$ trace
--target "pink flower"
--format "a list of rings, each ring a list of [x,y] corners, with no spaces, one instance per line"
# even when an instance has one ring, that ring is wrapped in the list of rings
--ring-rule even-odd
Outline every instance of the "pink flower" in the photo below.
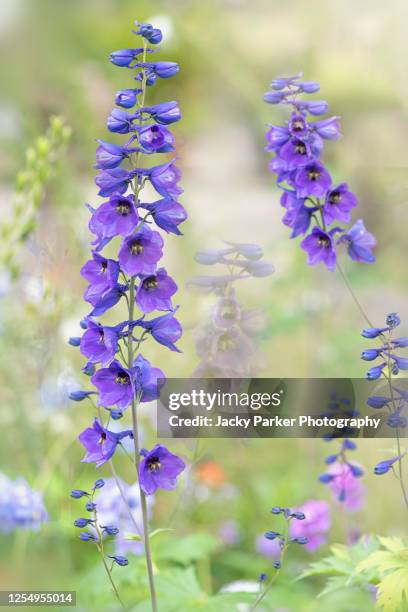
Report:
[[[305,519],[301,520],[296,519],[292,519],[290,526],[290,536],[293,538],[306,537],[308,541],[303,547],[309,552],[313,552],[327,541],[326,533],[330,529],[331,523],[330,508],[327,502],[316,500],[308,500],[302,505],[294,509],[294,512],[301,512],[305,515]]]
[[[334,477],[327,483],[332,492],[334,498],[342,503],[347,511],[354,512],[359,511],[363,504],[363,498],[365,489],[364,486],[358,478],[354,477],[350,468],[347,463],[334,462],[327,471],[327,473]]]

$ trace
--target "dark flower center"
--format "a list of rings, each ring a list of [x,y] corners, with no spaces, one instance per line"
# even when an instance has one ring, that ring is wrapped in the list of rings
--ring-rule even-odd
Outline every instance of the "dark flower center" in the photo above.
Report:
[[[308,177],[310,181],[317,181],[321,174],[319,170],[315,168],[312,168],[308,173]]]
[[[125,385],[129,384],[129,375],[124,372],[119,372],[115,379],[115,383],[121,385]]]
[[[100,329],[99,332],[99,343],[102,344],[104,343],[104,333],[103,329]]]
[[[101,436],[99,440],[99,444],[103,444],[105,441],[107,437],[105,432],[103,432],[102,431]]]
[[[139,255],[143,253],[144,248],[140,241],[137,240],[133,242],[130,245],[129,249],[132,255]]]
[[[107,261],[103,261],[102,263],[101,261],[101,272],[106,272],[108,264],[107,265]]]
[[[159,472],[162,466],[160,460],[156,457],[152,457],[148,459],[147,466],[149,471],[152,472]]]
[[[330,246],[330,242],[329,238],[322,236],[320,236],[318,240],[318,246],[320,247],[327,248]]]
[[[303,131],[305,127],[305,125],[303,121],[299,119],[298,119],[293,122],[293,130],[296,132]]]
[[[126,200],[120,200],[117,202],[116,209],[117,213],[123,216],[130,214],[131,210],[131,208],[130,203]]]
[[[220,351],[226,351],[234,348],[234,341],[232,337],[226,334],[224,334],[219,338],[218,347]]]
[[[299,142],[295,144],[295,151],[297,154],[304,155],[306,154],[306,147],[303,142]]]
[[[330,195],[329,199],[329,203],[334,205],[337,204],[341,201],[341,194],[338,192],[334,192]]]
[[[158,282],[156,276],[152,276],[147,278],[143,281],[143,288],[148,290],[152,290],[157,288],[158,286]]]

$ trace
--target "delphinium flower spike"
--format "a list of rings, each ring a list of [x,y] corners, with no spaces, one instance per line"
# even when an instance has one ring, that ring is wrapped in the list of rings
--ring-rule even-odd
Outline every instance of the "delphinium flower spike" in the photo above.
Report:
[[[308,542],[308,538],[304,535],[297,534],[293,535],[290,533],[293,531],[292,522],[303,521],[306,519],[305,513],[299,509],[295,510],[285,507],[276,506],[271,509],[271,513],[276,516],[280,514],[283,525],[282,531],[270,530],[264,533],[264,537],[269,541],[277,541],[280,551],[280,556],[273,561],[273,572],[268,581],[268,573],[262,573],[259,579],[260,589],[255,601],[249,611],[253,612],[263,600],[278,577],[284,561],[285,556],[290,546],[295,545],[307,546]]]
[[[369,340],[376,340],[380,345],[364,350],[361,355],[362,360],[376,364],[371,366],[366,375],[369,381],[383,380],[386,388],[385,395],[374,395],[368,398],[367,405],[374,409],[387,409],[389,413],[387,425],[395,430],[395,435],[397,446],[395,457],[382,461],[375,466],[374,473],[380,475],[393,471],[399,481],[405,505],[408,509],[408,494],[404,478],[403,467],[403,459],[407,453],[401,449],[400,435],[406,429],[408,424],[407,414],[408,402],[408,393],[398,381],[399,372],[408,370],[408,358],[399,355],[399,350],[408,347],[408,337],[395,337],[395,330],[402,323],[398,313],[391,313],[386,317],[385,326],[381,327],[370,327],[362,330],[362,336]]]
[[[93,423],[80,434],[79,439],[87,451],[83,461],[96,463],[97,467],[109,461],[116,482],[118,482],[111,462],[116,450],[127,438],[133,440],[141,507],[143,540],[153,612],[157,606],[149,538],[147,496],[158,488],[170,489],[176,487],[176,479],[185,467],[184,462],[161,445],[150,451],[140,450],[137,415],[137,407],[140,402],[149,402],[157,398],[164,380],[163,372],[150,364],[138,350],[148,337],[172,351],[178,351],[176,344],[182,333],[181,325],[174,316],[177,309],[172,302],[178,286],[160,262],[163,255],[164,240],[160,231],[181,235],[179,227],[188,215],[177,199],[183,190],[179,187],[180,172],[173,159],[149,167],[151,155],[173,153],[174,138],[168,126],[180,120],[181,114],[177,102],[173,101],[149,105],[146,99],[147,90],[157,82],[177,74],[179,67],[175,62],[150,60],[162,38],[161,31],[149,24],[138,24],[134,33],[141,41],[139,46],[113,52],[109,58],[116,67],[130,69],[136,83],[134,87],[120,90],[114,99],[118,107],[112,110],[106,125],[111,133],[126,135],[127,141],[122,145],[99,140],[96,155],[97,175],[95,181],[104,200],[98,208],[87,205],[90,212],[89,230],[94,234],[91,257],[82,268],[81,273],[88,284],[84,297],[92,309],[81,323],[84,332],[82,338],[72,338],[69,343],[78,347],[88,361],[84,369],[97,391],[79,391],[71,398],[77,401],[88,399],[93,403],[93,393],[97,393],[97,415]],[[126,302],[127,310],[126,320],[114,325],[107,325],[98,318],[119,303]],[[109,427],[109,421],[123,418],[130,407],[131,426],[120,431]],[[148,183],[157,193],[159,198],[152,202],[146,201],[144,188]],[[120,554],[112,557],[112,564],[126,565]],[[113,257],[104,250],[112,242],[109,248],[117,254]],[[160,316],[151,316],[157,310]]]
[[[217,299],[212,307],[208,317],[203,320],[196,331],[196,349],[201,361],[193,374],[198,377],[213,375],[220,378],[253,376],[256,372],[259,359],[259,352],[255,337],[262,325],[262,316],[260,311],[245,309],[237,294],[237,284],[248,279],[270,276],[274,271],[272,264],[263,260],[263,250],[258,244],[226,242],[224,247],[201,250],[197,252],[195,258],[198,263],[207,267],[222,266],[222,274],[202,275],[191,278],[187,285],[203,292],[216,294]]]
[[[277,185],[282,191],[280,202],[285,211],[283,223],[292,230],[291,237],[305,236],[300,246],[307,253],[309,266],[323,262],[329,270],[335,270],[337,261],[339,248],[345,247],[350,258],[356,261],[372,264],[375,260],[372,250],[376,243],[375,239],[366,229],[363,221],[359,219],[350,228],[351,214],[358,200],[345,181],[334,185],[331,174],[322,162],[324,141],[333,141],[341,138],[339,117],[335,116],[323,119],[313,120],[327,113],[329,104],[321,100],[306,100],[301,96],[318,92],[320,87],[317,82],[303,81],[300,74],[291,77],[284,77],[273,80],[271,84],[271,90],[264,95],[265,102],[289,107],[291,111],[290,119],[283,125],[270,125],[266,134],[267,142],[266,151],[275,154],[268,168],[276,175]]]

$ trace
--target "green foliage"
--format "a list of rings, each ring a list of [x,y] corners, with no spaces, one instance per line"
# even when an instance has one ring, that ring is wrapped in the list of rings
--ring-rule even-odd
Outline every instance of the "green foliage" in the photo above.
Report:
[[[406,612],[408,608],[408,544],[402,538],[373,536],[368,539],[362,538],[356,545],[349,547],[338,545],[331,547],[331,555],[313,564],[301,575],[300,579],[313,576],[323,576],[327,578],[326,584],[318,597],[356,587],[367,589],[368,585],[372,585],[377,589],[376,608],[385,612]]]
[[[16,260],[19,246],[27,240],[35,229],[37,212],[43,201],[47,185],[52,178],[56,163],[60,159],[71,136],[71,129],[62,117],[52,116],[46,134],[38,138],[34,144],[27,149],[25,157],[25,166],[18,174],[16,180],[15,193],[11,208],[11,217],[0,225],[0,263],[6,267],[14,279],[19,275],[19,269]]]
[[[377,585],[377,607],[385,612],[403,612],[408,610],[408,546],[407,542],[400,538],[392,537],[387,538],[383,537],[378,537],[383,549],[375,551],[357,565],[355,573],[364,575],[368,572],[375,572],[380,575],[380,579]]]
[[[375,554],[379,547],[379,542],[377,538],[373,536],[368,538],[361,538],[355,545],[351,546],[342,545],[338,544],[331,547],[331,555],[311,564],[308,569],[300,575],[299,580],[315,576],[322,576],[326,578],[326,583],[318,597],[322,597],[345,589],[356,588],[366,589],[368,584],[375,584],[378,577],[378,573],[374,567],[365,573],[356,573],[356,567],[366,559],[368,555]]]

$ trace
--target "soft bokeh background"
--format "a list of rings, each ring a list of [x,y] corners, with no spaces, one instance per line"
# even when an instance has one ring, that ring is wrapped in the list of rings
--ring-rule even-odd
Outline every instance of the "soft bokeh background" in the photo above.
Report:
[[[111,50],[133,45],[130,30],[135,19],[152,21],[166,32],[160,58],[180,62],[181,73],[150,91],[150,101],[179,99],[184,119],[175,129],[185,191],[181,200],[190,213],[182,239],[167,239],[165,261],[179,285],[180,318],[185,328],[181,356],[150,346],[148,356],[169,375],[188,376],[198,363],[192,331],[208,311],[215,298],[194,294],[184,287],[191,276],[203,272],[192,258],[197,248],[218,247],[223,239],[259,243],[276,269],[275,275],[241,284],[240,299],[247,308],[261,308],[266,323],[258,336],[264,364],[258,375],[310,377],[362,376],[365,368],[358,355],[365,346],[359,334],[363,321],[339,277],[322,268],[307,269],[304,255],[280,222],[281,212],[263,148],[265,123],[283,121],[284,113],[261,102],[272,76],[303,71],[306,79],[319,80],[332,113],[341,115],[344,140],[326,146],[326,159],[336,180],[347,180],[359,197],[359,215],[378,238],[378,263],[371,267],[345,262],[348,275],[372,320],[381,325],[387,312],[397,310],[405,319],[407,298],[406,272],[408,207],[407,80],[406,73],[408,5],[403,1],[326,0],[281,2],[277,0],[136,1],[128,0],[2,0],[0,4],[1,63],[0,124],[0,218],[10,218],[15,177],[24,161],[24,151],[46,128],[50,115],[63,114],[73,131],[72,139],[41,204],[37,228],[23,247],[15,245],[22,272],[16,283],[1,271],[0,332],[0,396],[2,408],[1,470],[11,478],[21,475],[44,496],[50,519],[39,534],[17,532],[0,536],[1,588],[79,588],[80,581],[96,560],[70,526],[78,511],[69,498],[70,488],[86,486],[95,477],[93,468],[80,463],[82,452],[76,436],[91,420],[90,406],[68,402],[68,391],[88,384],[77,352],[66,344],[68,337],[79,333],[78,322],[88,311],[81,298],[84,286],[78,270],[88,255],[87,213],[83,203],[98,204],[93,178],[95,139],[108,137],[105,125],[116,88],[130,86],[128,71],[116,69],[106,60]],[[181,508],[176,494],[161,494],[155,508],[153,525],[166,526],[176,511],[175,529],[182,533],[201,529],[216,535],[225,520],[235,520],[241,536],[233,552],[220,546],[209,567],[200,567],[202,582],[215,588],[234,579],[254,579],[267,563],[254,550],[255,536],[271,526],[269,511],[272,504],[296,505],[309,498],[330,499],[326,489],[317,483],[326,447],[320,441],[274,441],[202,443],[199,454],[202,461],[215,461],[222,472],[221,484],[204,482],[200,473],[191,477],[200,487]],[[373,465],[387,454],[391,441],[362,441],[355,457],[366,467],[367,505],[361,514],[345,517],[333,504],[334,524],[329,540],[341,542],[349,531],[401,532],[405,523],[397,483],[390,475],[380,479],[371,475]],[[306,553],[299,553],[278,592],[287,609],[351,610],[349,599],[322,600],[321,607],[313,607],[319,584],[312,581],[298,585],[298,602],[288,581],[310,560]],[[147,417],[145,428],[148,445],[154,440],[153,420]],[[117,468],[131,481],[131,472],[121,457]],[[368,595],[355,609],[372,609]],[[180,454],[191,457],[191,447],[180,445]]]

